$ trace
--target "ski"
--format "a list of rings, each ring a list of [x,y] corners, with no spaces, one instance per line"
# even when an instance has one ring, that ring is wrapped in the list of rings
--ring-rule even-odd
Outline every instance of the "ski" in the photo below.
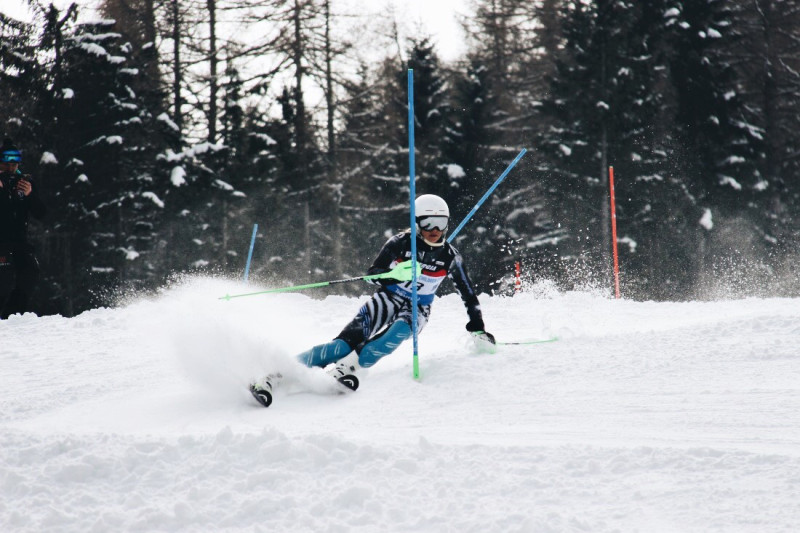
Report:
[[[249,385],[249,391],[259,404],[266,408],[270,406],[273,400],[271,388],[267,389],[254,383]]]
[[[275,375],[271,374],[260,382],[250,383],[249,390],[251,394],[258,403],[265,408],[269,407],[273,402],[273,388],[279,384],[282,380],[283,376],[279,374]],[[339,394],[343,394],[356,391],[360,384],[358,379],[355,375],[347,374],[334,379],[336,384],[332,392]]]
[[[359,380],[355,375],[349,374],[340,377],[337,379],[338,383],[339,383],[350,391],[356,391],[359,386]]]

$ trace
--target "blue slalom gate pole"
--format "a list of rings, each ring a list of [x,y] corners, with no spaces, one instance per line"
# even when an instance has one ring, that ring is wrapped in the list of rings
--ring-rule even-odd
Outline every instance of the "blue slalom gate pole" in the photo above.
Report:
[[[408,116],[409,138],[409,169],[410,191],[410,217],[411,239],[412,273],[412,327],[413,349],[413,379],[419,379],[418,337],[417,332],[418,313],[417,306],[418,301],[417,286],[417,261],[415,201],[415,150],[414,129],[415,119],[414,114],[413,69],[408,69]]]
[[[452,233],[447,237],[447,242],[452,242],[455,237],[477,211],[485,201],[499,185],[527,151],[527,149],[523,148],[513,161],[505,170],[478,202]]]
[[[249,249],[244,276],[244,282],[247,283],[249,275],[250,268],[254,246],[258,228],[258,224],[254,224],[254,226],[250,244]]]

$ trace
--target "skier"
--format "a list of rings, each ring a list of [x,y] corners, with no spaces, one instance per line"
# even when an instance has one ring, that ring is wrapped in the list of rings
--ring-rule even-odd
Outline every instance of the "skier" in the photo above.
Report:
[[[296,357],[300,362],[309,367],[323,367],[335,363],[329,374],[353,391],[358,387],[357,370],[370,367],[383,357],[393,352],[400,344],[411,336],[412,310],[411,306],[412,290],[411,282],[392,279],[380,279],[370,281],[381,288],[361,307],[356,315],[332,341],[316,346]],[[417,277],[418,310],[417,331],[421,332],[428,320],[435,293],[446,275],[450,276],[463,301],[469,318],[466,329],[482,339],[494,344],[494,336],[486,332],[477,295],[465,270],[461,254],[445,238],[449,217],[449,207],[440,196],[426,194],[417,198],[415,204],[417,235],[417,260],[422,272]],[[387,273],[400,263],[407,263],[408,279],[411,280],[411,231],[407,230],[392,237],[386,242],[368,271],[368,275]],[[272,401],[272,388],[281,378],[281,374],[271,374],[249,386],[251,393],[266,408]]]

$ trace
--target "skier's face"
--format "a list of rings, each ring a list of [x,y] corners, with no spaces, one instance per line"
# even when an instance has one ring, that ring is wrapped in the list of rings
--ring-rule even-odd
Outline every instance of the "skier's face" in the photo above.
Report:
[[[424,229],[420,229],[420,233],[425,240],[432,243],[436,243],[442,238],[443,234],[442,230],[436,229],[426,230]]]

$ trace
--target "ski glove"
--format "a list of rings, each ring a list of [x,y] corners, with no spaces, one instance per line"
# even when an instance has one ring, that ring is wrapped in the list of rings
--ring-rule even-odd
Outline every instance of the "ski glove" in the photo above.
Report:
[[[468,322],[466,326],[466,330],[470,332],[475,336],[492,344],[496,344],[494,336],[490,333],[484,330],[485,326],[482,319],[473,319]]]
[[[389,278],[398,281],[411,281],[413,276],[412,261],[406,261],[398,264],[390,271],[380,278],[377,279],[384,279]],[[419,263],[417,263],[417,276],[421,275],[422,269]]]
[[[476,332],[472,332],[472,335],[476,337],[481,340],[491,343],[493,345],[497,344],[495,338],[491,333],[484,331],[478,331]]]

